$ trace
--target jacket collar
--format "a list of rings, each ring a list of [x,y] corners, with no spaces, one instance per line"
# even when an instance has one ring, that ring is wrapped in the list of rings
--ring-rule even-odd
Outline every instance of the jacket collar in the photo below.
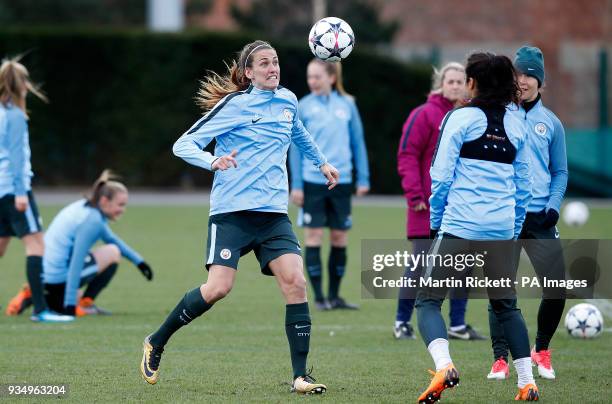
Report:
[[[435,104],[444,109],[448,110],[452,110],[454,107],[454,103],[442,96],[442,94],[438,93],[433,93],[428,96],[428,102]]]
[[[246,91],[252,94],[260,94],[275,95],[279,88],[280,87],[278,87],[273,90],[268,90],[260,89],[255,86],[252,83]]]
[[[536,98],[532,101],[528,102],[523,102],[521,105],[526,112],[528,112],[535,107],[540,103],[541,105],[541,95],[538,91],[538,94]]]
[[[326,95],[317,95],[313,93],[313,96],[319,101],[323,103],[327,103],[333,98],[337,95],[337,91],[332,89],[330,93]]]

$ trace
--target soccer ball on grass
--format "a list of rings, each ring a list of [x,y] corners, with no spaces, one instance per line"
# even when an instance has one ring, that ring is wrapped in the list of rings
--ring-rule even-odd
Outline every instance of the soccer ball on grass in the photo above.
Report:
[[[589,210],[586,204],[582,202],[578,201],[574,201],[569,203],[564,207],[562,215],[564,221],[568,226],[577,227],[584,225],[587,221],[589,217]]]
[[[600,311],[594,305],[586,303],[582,303],[574,306],[569,310],[565,318],[565,326],[568,332],[572,337],[585,339],[588,338],[594,338],[598,336],[602,333],[604,323],[602,315]]]

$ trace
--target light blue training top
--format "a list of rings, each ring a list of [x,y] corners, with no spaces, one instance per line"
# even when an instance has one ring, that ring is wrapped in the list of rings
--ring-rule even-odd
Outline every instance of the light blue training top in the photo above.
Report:
[[[29,144],[29,137],[27,119],[23,111],[17,107],[11,104],[4,105],[0,102],[0,197],[10,194],[18,196],[24,196],[31,188],[31,178],[33,175],[30,162],[31,152]]]
[[[339,183],[346,184],[352,183],[353,169],[353,159],[355,164],[357,185],[361,186],[370,187],[368,162],[362,122],[355,103],[351,98],[341,95],[335,90],[328,95],[319,96],[312,93],[301,99],[299,103],[299,110],[300,118],[316,143],[334,167],[338,169],[341,178]],[[291,189],[303,189],[303,181],[318,184],[325,184],[326,180],[320,173],[315,166],[305,160],[297,147],[293,144],[290,149]]]
[[[142,257],[111,231],[107,223],[107,219],[99,209],[88,204],[87,200],[83,199],[74,202],[62,209],[54,218],[44,236],[45,248],[43,259],[43,278],[45,283],[55,284],[60,283],[66,283],[64,306],[76,305],[77,293],[80,281],[80,276],[84,266],[85,259],[95,243],[100,240],[107,244],[113,244],[118,247],[122,255],[136,265],[144,261]]]
[[[566,190],[568,178],[568,171],[564,129],[562,124],[555,114],[544,106],[539,96],[537,102],[527,113],[522,105],[518,112],[518,116],[524,121],[527,132],[527,141],[531,154],[530,168],[533,184],[532,191],[533,197],[527,209],[528,212],[539,212],[545,209],[555,209],[558,213]]]
[[[212,164],[218,157],[230,154],[235,149],[238,153],[236,157],[238,167],[215,171],[210,200],[210,215],[245,210],[286,213],[288,206],[288,183],[286,162],[289,145],[293,142],[317,168],[327,161],[300,120],[298,114],[298,102],[294,94],[286,88],[279,86],[275,91],[261,90],[251,85],[246,90],[229,94],[217,103],[211,110],[176,141],[173,147],[174,154],[191,164],[212,171]],[[203,150],[214,138],[216,142],[214,155]]]
[[[509,240],[519,236],[531,196],[531,187],[529,163],[530,150],[527,146],[524,124],[515,114],[506,112],[503,117],[503,126],[509,141],[516,150],[514,161],[510,164],[500,162],[461,157],[460,153],[464,143],[476,140],[486,132],[488,120],[485,114],[479,107],[465,107],[449,112],[443,122],[437,150],[430,170],[432,181],[432,194],[430,198],[430,227],[468,240]],[[517,108],[514,104],[507,109]]]

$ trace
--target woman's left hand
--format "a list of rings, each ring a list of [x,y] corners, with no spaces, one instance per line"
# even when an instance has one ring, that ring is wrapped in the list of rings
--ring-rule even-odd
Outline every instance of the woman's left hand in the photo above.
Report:
[[[22,196],[16,196],[14,201],[15,207],[15,209],[19,212],[25,212],[28,207],[29,201],[28,197],[29,196],[26,195]]]
[[[418,212],[427,210],[427,206],[425,202],[421,201],[420,201],[413,207],[412,208],[413,211]]]
[[[327,185],[329,190],[333,189],[337,184],[339,179],[339,173],[337,169],[329,163],[324,163],[320,168],[321,173],[326,177],[328,181],[326,184]]]
[[[150,266],[144,261],[137,265],[137,267],[148,281],[151,281],[153,277],[153,272]]]

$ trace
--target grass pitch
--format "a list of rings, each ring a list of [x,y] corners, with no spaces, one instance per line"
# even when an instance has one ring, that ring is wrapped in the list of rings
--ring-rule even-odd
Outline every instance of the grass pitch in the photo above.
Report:
[[[112,283],[99,297],[97,304],[113,311],[113,316],[81,318],[69,325],[33,324],[26,315],[16,318],[0,316],[0,383],[69,384],[68,401],[132,402],[292,402],[311,401],[364,403],[413,402],[429,382],[428,368],[434,366],[422,341],[395,341],[392,336],[396,302],[392,300],[361,300],[359,278],[360,238],[404,238],[404,208],[355,207],[354,227],[350,234],[349,265],[341,293],[348,301],[361,303],[361,310],[356,312],[312,312],[313,326],[309,364],[314,366],[313,376],[328,386],[328,394],[306,398],[289,394],[291,369],[284,327],[284,302],[273,278],[261,276],[253,254],[241,259],[236,285],[230,295],[202,317],[178,332],[169,343],[162,360],[160,382],[153,387],[145,383],[138,372],[143,338],[157,327],[186,291],[202,283],[207,278],[202,266],[205,256],[207,207],[155,207],[131,206],[122,220],[113,225],[113,230],[144,256],[155,271],[154,282],[147,282],[129,262],[124,261]],[[606,332],[598,339],[585,341],[572,339],[560,328],[551,345],[557,381],[538,380],[542,401],[553,403],[609,403],[612,371],[612,333]],[[493,360],[489,342],[451,341],[451,353],[461,375],[461,385],[443,395],[444,402],[461,403],[511,402],[516,392],[516,373],[511,369],[511,380],[494,383],[485,379]],[[0,259],[0,303],[4,307],[25,279],[23,247],[14,239],[5,258]],[[590,223],[579,229],[560,228],[563,237],[612,238],[612,210],[592,209]],[[470,301],[467,318],[469,323],[488,335],[486,301]],[[519,304],[529,326],[530,338],[534,340],[538,300],[520,300]],[[48,224],[60,206],[42,206],[44,222]],[[327,261],[327,248],[323,248],[323,262]],[[578,301],[569,301],[566,310]]]

